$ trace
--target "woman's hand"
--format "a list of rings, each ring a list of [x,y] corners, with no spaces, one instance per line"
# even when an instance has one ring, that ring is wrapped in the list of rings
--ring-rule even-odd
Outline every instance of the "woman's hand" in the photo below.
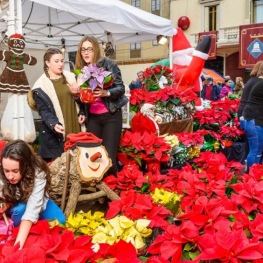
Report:
[[[27,238],[31,228],[33,224],[31,221],[27,220],[22,220],[20,224],[18,234],[16,240],[14,244],[15,246],[18,242],[20,246],[19,249],[22,249]]]
[[[100,88],[96,87],[94,91],[93,90],[93,94],[95,98],[102,97],[107,97],[108,95],[107,94],[107,90]]]
[[[79,114],[78,119],[79,124],[83,124],[86,120],[87,119],[85,115],[80,115]]]
[[[79,95],[80,88],[78,84],[76,83],[78,82],[75,82],[71,84],[68,84],[68,86],[71,92],[74,96]]]
[[[58,133],[64,134],[65,133],[65,129],[61,124],[57,124],[54,126],[54,130]]]

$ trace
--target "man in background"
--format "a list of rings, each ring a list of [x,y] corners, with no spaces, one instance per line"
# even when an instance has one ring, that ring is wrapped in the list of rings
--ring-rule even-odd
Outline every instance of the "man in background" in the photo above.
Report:
[[[207,100],[214,101],[219,99],[220,89],[218,86],[213,83],[213,78],[209,76],[206,76],[204,82],[203,88],[201,94],[201,96],[203,100]]]
[[[139,71],[138,73],[137,71],[137,79],[132,81],[129,86],[130,90],[132,90],[138,88],[143,88],[144,86],[144,80],[143,71]]]

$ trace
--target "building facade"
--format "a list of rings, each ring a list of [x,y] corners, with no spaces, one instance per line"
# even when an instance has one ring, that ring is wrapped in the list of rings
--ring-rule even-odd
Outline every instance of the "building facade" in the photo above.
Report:
[[[215,70],[223,76],[229,75],[234,79],[238,76],[242,77],[246,80],[249,76],[251,65],[247,67],[240,67],[240,26],[253,24],[263,23],[263,0],[123,0],[127,3],[142,9],[172,20],[175,28],[177,27],[179,19],[183,16],[187,17],[190,22],[189,27],[183,31],[193,47],[196,46],[200,38],[200,34],[204,34],[215,33],[214,50],[215,52],[213,58],[209,58],[206,63],[206,67]],[[141,67],[142,69],[146,67],[146,63],[153,63],[161,59],[168,57],[168,46],[159,46],[155,40],[151,42],[135,43],[117,46],[115,49],[114,58],[120,66],[125,65],[137,65],[136,69]],[[263,31],[262,34],[258,34],[259,40],[263,42]],[[125,67],[122,68],[125,76]]]

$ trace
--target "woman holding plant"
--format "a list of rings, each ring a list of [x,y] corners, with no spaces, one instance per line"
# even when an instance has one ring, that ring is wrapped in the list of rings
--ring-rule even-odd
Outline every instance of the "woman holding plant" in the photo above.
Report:
[[[103,140],[102,143],[105,147],[112,161],[112,166],[108,172],[108,174],[112,174],[116,175],[118,171],[116,158],[122,129],[122,113],[121,109],[128,101],[124,94],[125,92],[125,87],[123,83],[120,70],[116,63],[110,59],[102,57],[98,40],[92,36],[85,36],[79,44],[77,53],[75,66],[76,68],[85,70],[92,65],[96,66],[100,71],[104,70],[110,72],[113,80],[113,82],[107,89],[102,85],[100,84],[95,87],[92,92],[95,99],[93,103],[86,103],[87,115],[87,131],[92,133]],[[94,83],[94,79],[88,82],[90,86]]]

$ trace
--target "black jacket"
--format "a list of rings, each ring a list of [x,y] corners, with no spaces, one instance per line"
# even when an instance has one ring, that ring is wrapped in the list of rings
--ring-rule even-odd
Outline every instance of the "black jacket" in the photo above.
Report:
[[[35,101],[38,108],[39,115],[40,115],[42,120],[41,124],[40,137],[40,142],[41,140],[39,151],[39,155],[44,158],[55,158],[60,157],[63,152],[63,135],[58,133],[54,131],[54,126],[60,122],[57,117],[52,103],[50,99],[44,91],[40,88],[33,89],[33,97]]]

